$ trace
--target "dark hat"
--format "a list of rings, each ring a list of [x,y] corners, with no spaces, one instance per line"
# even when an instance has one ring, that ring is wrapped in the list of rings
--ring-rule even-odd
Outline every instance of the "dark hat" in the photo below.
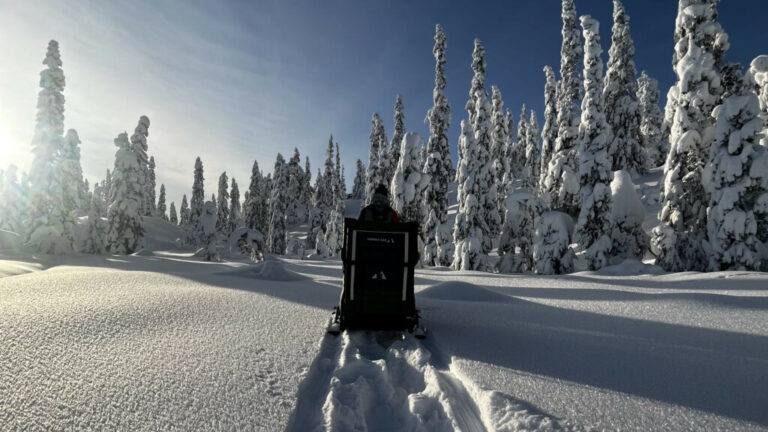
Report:
[[[388,191],[387,187],[383,184],[379,184],[375,189],[374,192],[375,194],[379,194],[383,195],[388,196]]]

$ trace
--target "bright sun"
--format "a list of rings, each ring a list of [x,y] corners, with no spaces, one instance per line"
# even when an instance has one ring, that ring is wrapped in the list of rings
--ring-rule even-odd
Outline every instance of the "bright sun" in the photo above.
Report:
[[[29,158],[29,150],[28,146],[24,146],[19,140],[13,138],[10,132],[6,126],[5,120],[0,119],[0,168],[5,168],[7,165],[14,164],[18,166],[22,165]]]

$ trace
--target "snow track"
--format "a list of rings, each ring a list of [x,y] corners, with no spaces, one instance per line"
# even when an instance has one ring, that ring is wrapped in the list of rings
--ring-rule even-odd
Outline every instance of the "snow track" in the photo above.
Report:
[[[483,390],[452,371],[435,348],[428,349],[432,342],[423,344],[410,335],[397,332],[344,332],[340,337],[327,336],[322,340],[318,356],[311,366],[299,390],[297,404],[287,427],[287,431],[415,431],[460,431],[464,432],[558,430],[563,429],[557,421],[535,412],[525,405],[504,394]]]

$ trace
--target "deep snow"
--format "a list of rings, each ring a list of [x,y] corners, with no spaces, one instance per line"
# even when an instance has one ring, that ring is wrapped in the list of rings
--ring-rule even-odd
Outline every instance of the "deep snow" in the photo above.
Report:
[[[607,272],[550,277],[425,270],[417,271],[417,300],[431,334],[424,342],[394,334],[360,332],[327,338],[322,329],[339,294],[340,262],[276,260],[262,277],[243,277],[260,268],[242,263],[207,263],[180,252],[157,252],[152,256],[106,257],[83,256],[34,261],[15,258],[33,272],[0,279],[0,429],[239,430],[419,430],[553,430],[564,429],[653,430],[757,430],[768,427],[768,375],[768,274],[716,273],[653,274],[655,268],[634,262]],[[286,274],[299,276],[299,280],[279,281]],[[633,271],[650,274],[614,275]]]

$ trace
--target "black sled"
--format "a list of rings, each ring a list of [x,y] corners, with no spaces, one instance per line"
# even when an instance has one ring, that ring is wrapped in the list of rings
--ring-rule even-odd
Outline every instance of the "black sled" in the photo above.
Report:
[[[363,222],[346,217],[344,228],[344,245],[342,251],[343,273],[343,288],[339,306],[335,308],[327,329],[330,334],[337,334],[345,329],[386,330],[403,330],[411,332],[418,338],[426,337],[426,330],[419,323],[419,313],[415,306],[414,285],[414,269],[419,260],[418,245],[418,225],[414,223],[383,224],[372,222]]]

